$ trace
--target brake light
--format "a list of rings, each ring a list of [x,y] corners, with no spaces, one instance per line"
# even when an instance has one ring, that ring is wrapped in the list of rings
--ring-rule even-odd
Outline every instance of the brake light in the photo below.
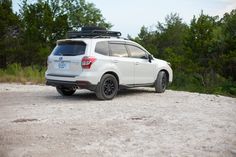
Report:
[[[92,57],[90,57],[86,56],[82,58],[82,60],[81,65],[83,69],[90,69],[91,65],[96,61],[96,58]]]

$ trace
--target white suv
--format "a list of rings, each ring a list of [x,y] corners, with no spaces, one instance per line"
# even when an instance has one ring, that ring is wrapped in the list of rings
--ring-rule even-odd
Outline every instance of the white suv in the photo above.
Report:
[[[69,32],[69,39],[58,40],[56,46],[48,58],[48,67],[45,75],[47,81],[47,85],[55,86],[59,93],[66,96],[73,95],[78,88],[94,91],[99,99],[105,100],[109,100],[115,97],[119,89],[134,87],[147,87],[145,86],[155,87],[155,91],[159,93],[164,92],[168,83],[172,82],[173,74],[169,63],[165,61],[155,58],[144,48],[140,45],[132,41],[126,39],[120,38],[121,33],[117,32],[102,30],[91,30],[83,28],[81,32]]]

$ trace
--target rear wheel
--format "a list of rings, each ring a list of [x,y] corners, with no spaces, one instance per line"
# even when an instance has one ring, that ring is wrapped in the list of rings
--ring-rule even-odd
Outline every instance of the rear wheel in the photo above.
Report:
[[[113,75],[109,74],[105,74],[101,79],[99,84],[97,85],[96,94],[97,98],[103,100],[109,100],[113,99],[116,95],[118,90],[118,82],[117,80]]]
[[[72,88],[56,87],[57,90],[59,94],[61,94],[63,96],[70,96],[74,94],[76,90]]]
[[[155,82],[155,89],[157,93],[161,93],[165,92],[168,82],[167,75],[164,71],[163,71],[159,72],[159,73]]]

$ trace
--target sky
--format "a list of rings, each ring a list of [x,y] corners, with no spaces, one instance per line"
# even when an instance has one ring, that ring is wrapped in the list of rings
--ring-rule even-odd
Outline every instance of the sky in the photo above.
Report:
[[[236,9],[236,0],[87,0],[87,1],[95,4],[96,8],[100,9],[102,14],[106,20],[113,25],[112,30],[122,32],[122,36],[126,37],[128,34],[133,37],[137,36],[142,26],[150,27],[154,27],[158,21],[162,23],[164,22],[167,15],[171,13],[178,13],[185,23],[189,24],[194,15],[198,16],[201,12],[202,9],[205,14],[213,16],[220,15],[218,16],[222,17],[224,13],[229,12],[233,9]],[[18,12],[20,0],[13,0],[13,10]],[[37,0],[28,0],[34,2]]]

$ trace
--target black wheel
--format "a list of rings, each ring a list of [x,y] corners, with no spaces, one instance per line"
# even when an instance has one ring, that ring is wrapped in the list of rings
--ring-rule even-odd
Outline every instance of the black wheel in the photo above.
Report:
[[[157,93],[161,93],[165,92],[168,82],[167,76],[165,72],[163,71],[159,72],[159,73],[155,82],[155,89]]]
[[[70,96],[74,94],[76,90],[72,88],[66,88],[60,87],[56,87],[57,90],[59,94],[61,94],[63,96]]]
[[[96,91],[96,95],[98,99],[105,100],[109,100],[113,99],[116,95],[118,90],[118,83],[117,79],[112,75],[110,74],[106,74],[101,78],[100,82],[97,86]]]

